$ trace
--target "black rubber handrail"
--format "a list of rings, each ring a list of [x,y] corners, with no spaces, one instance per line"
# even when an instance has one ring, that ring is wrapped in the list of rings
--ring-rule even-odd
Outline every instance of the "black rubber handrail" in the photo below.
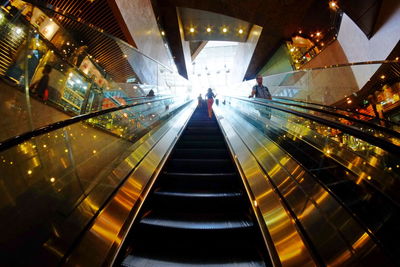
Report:
[[[304,101],[291,99],[282,97],[274,97],[276,96],[272,97],[275,99],[279,99],[283,100],[288,101],[311,105],[318,106],[325,109],[336,110],[345,112],[357,115],[359,115],[371,118],[372,119],[376,119],[376,120],[391,124],[393,125],[400,126],[400,124],[395,122],[394,122],[384,119],[367,114],[355,111],[353,111],[338,107],[334,106],[329,106],[317,103],[313,103]]]
[[[287,108],[265,103],[265,102],[236,97],[231,97],[233,98],[242,101],[259,104],[270,108],[282,111],[288,113],[311,120],[333,128],[341,130],[343,132],[347,133],[367,142],[373,145],[381,148],[395,155],[400,155],[400,147],[392,143],[364,132],[354,127],[346,125],[309,114],[297,111]]]
[[[363,124],[369,127],[389,134],[395,137],[400,139],[400,133],[391,129],[366,121],[350,117],[346,115],[337,113],[332,111],[311,107],[303,106],[299,104],[295,104],[285,103],[277,101],[272,100],[272,103],[277,103],[279,104],[293,106],[301,108],[319,112],[343,118],[350,121],[361,124]]]
[[[140,103],[125,105],[95,112],[77,116],[72,118],[50,124],[22,134],[15,136],[11,138],[7,139],[0,143],[0,152],[10,148],[32,138],[73,124],[95,117],[109,113],[137,106],[155,102],[160,101],[167,100],[175,97],[167,97],[162,99],[152,100]]]

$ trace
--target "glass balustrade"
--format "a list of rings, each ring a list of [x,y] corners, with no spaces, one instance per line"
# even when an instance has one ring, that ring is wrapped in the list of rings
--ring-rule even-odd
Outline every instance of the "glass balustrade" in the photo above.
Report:
[[[1,121],[0,141],[37,128],[78,115],[136,102],[149,100],[148,94],[151,89],[155,94],[154,98],[174,95],[185,96],[190,94],[190,83],[169,67],[165,66],[143,54],[127,43],[106,33],[90,24],[77,20],[60,11],[59,12],[43,7],[39,7],[23,1],[7,1],[0,7],[0,35],[1,39],[0,76],[0,101],[5,104],[0,109],[0,115],[5,119]],[[103,50],[95,43],[87,39],[93,39],[108,49]]]

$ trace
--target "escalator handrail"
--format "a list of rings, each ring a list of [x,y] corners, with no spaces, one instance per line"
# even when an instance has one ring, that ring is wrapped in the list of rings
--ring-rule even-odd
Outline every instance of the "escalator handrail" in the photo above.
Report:
[[[330,106],[317,103],[313,103],[304,101],[281,97],[274,96],[273,99],[279,99],[287,101],[295,102],[296,103],[307,104],[316,106],[320,107],[324,109],[335,110],[341,111],[357,115],[359,115],[371,118],[372,119],[376,119],[383,122],[398,126],[400,126],[400,124],[389,120],[376,117],[372,115],[367,114],[356,111],[353,111],[338,107],[334,106]]]
[[[361,124],[363,124],[371,128],[384,132],[393,136],[400,139],[400,133],[391,129],[366,121],[350,117],[346,115],[337,113],[332,111],[311,107],[303,106],[299,104],[295,104],[285,103],[273,100],[272,101],[268,101],[270,102],[279,104],[292,106],[310,110],[319,112],[343,118],[350,121]]]
[[[373,145],[381,148],[395,155],[400,155],[400,147],[392,143],[380,138],[374,136],[368,133],[366,133],[352,126],[345,125],[340,123],[329,120],[313,115],[293,110],[288,108],[276,106],[277,105],[268,104],[262,101],[252,100],[247,99],[238,97],[230,97],[242,101],[259,104],[270,108],[278,110],[311,120],[333,128],[338,129],[365,141]]]
[[[172,99],[175,97],[166,97],[161,99],[151,100],[139,103],[124,105],[94,112],[76,116],[71,118],[53,123],[21,134],[10,138],[0,142],[0,152],[1,152],[19,144],[34,137],[45,134],[58,129],[80,122],[94,117],[133,107],[146,104],[165,100]]]

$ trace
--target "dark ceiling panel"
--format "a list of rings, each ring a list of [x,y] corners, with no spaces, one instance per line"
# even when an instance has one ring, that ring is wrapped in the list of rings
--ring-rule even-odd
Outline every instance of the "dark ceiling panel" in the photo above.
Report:
[[[379,12],[383,0],[353,0],[351,1],[342,1],[341,6],[342,10],[356,23],[365,34],[369,38],[371,38],[373,34],[374,28]]]

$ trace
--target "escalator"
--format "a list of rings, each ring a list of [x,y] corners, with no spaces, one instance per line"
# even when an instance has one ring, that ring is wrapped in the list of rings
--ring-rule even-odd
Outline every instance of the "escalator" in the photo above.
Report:
[[[305,192],[311,195],[314,187],[319,187],[332,196],[332,200],[340,204],[352,218],[370,237],[379,249],[393,262],[399,263],[396,256],[400,251],[397,242],[400,233],[397,225],[400,218],[398,196],[395,191],[399,187],[396,171],[390,172],[392,166],[398,166],[396,154],[382,153],[379,159],[371,149],[367,159],[375,158],[375,160],[384,162],[384,166],[374,172],[367,168],[367,160],[361,162],[362,154],[345,147],[344,143],[339,143],[340,138],[334,136],[331,140],[316,141],[319,133],[323,132],[328,135],[324,129],[329,129],[329,126],[317,126],[315,121],[309,122],[296,118],[290,118],[292,123],[290,126],[285,125],[280,118],[280,111],[274,110],[274,115],[266,120],[245,112],[240,114],[246,122],[258,129],[267,140],[275,144],[294,160],[304,171],[311,178],[306,182],[302,181],[305,185]],[[335,144],[339,147],[336,152],[344,159],[352,159],[351,164],[347,165],[330,154],[335,148]],[[364,170],[365,178],[354,170],[353,165]],[[263,143],[270,151],[278,150],[264,141]],[[288,194],[283,199],[291,199]],[[243,121],[237,121],[243,127]],[[386,182],[386,186],[382,186],[382,181]],[[385,178],[379,179],[380,175]],[[376,256],[371,258],[377,260]],[[277,157],[279,162],[281,158]],[[374,263],[369,262],[372,266]]]
[[[264,132],[275,142],[292,156],[313,175],[313,176],[326,190],[331,192],[351,213],[357,216],[359,222],[371,231],[373,236],[391,257],[396,260],[396,256],[400,251],[397,241],[400,233],[397,223],[400,219],[400,211],[398,205],[397,199],[392,198],[386,194],[375,185],[366,181],[358,181],[359,177],[326,155],[304,141],[293,137],[287,132],[271,127]],[[283,139],[279,137],[287,134],[288,138]],[[392,186],[397,185],[393,183]]]
[[[205,108],[197,108],[188,123],[144,203],[136,219],[116,261],[116,265],[129,266],[174,266],[195,264],[249,266],[272,266],[271,262],[259,228],[241,179],[231,158],[220,129],[215,118],[209,119]]]

